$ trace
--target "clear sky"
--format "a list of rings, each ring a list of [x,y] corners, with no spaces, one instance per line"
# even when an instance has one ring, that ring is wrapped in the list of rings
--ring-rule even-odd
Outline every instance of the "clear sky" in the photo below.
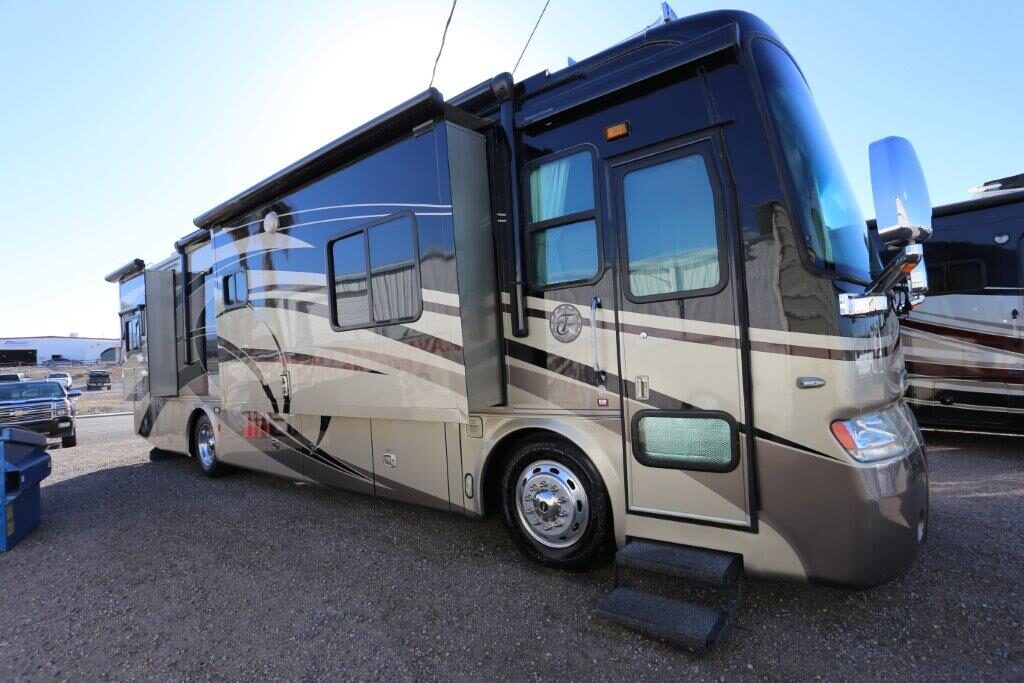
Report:
[[[191,218],[425,88],[450,5],[448,0],[392,0],[372,3],[337,0],[114,2],[110,1],[0,0],[0,206],[5,206],[0,235],[0,336],[50,334],[117,335],[116,288],[101,277],[136,256],[151,262],[169,256],[174,241],[193,230]],[[896,0],[828,3],[776,0],[735,4],[762,17],[777,31],[804,69],[866,215],[872,215],[867,159],[867,144],[890,133],[906,136],[916,145],[936,204],[967,198],[967,189],[989,179],[1024,172],[1022,41],[1024,2],[1002,0],[983,2]],[[512,67],[545,0],[459,0],[435,83],[447,97]],[[661,12],[658,0],[553,0],[515,77],[520,78],[602,50],[651,22]],[[723,7],[715,1],[671,2],[679,15]]]

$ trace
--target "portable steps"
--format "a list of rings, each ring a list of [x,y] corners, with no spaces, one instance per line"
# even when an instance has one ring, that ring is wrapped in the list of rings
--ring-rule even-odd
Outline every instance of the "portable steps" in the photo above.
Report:
[[[702,653],[712,649],[719,640],[738,609],[742,591],[743,572],[741,555],[646,540],[632,540],[617,553],[615,564],[615,589],[598,607],[599,614],[611,621],[674,645]],[[716,587],[727,593],[726,607],[720,608],[680,600],[630,587],[623,578],[630,570],[638,570],[676,579],[684,579]]]

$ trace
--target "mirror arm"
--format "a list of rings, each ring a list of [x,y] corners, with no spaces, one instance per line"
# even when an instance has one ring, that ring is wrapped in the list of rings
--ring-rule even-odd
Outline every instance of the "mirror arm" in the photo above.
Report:
[[[905,249],[891,260],[866,290],[865,295],[879,295],[888,293],[901,279],[906,278],[921,259],[921,252],[909,252]]]

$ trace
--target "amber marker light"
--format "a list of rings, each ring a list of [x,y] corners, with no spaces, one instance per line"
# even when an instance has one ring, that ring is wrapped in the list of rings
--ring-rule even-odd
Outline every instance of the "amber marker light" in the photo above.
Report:
[[[606,141],[611,141],[628,136],[630,131],[628,122],[623,122],[604,128],[604,134]]]

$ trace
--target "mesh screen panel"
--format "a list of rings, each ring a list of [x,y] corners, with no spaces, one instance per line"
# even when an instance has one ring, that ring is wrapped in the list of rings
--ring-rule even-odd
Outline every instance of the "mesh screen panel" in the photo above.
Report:
[[[642,455],[654,464],[670,467],[709,469],[729,469],[733,456],[731,431],[729,423],[722,419],[675,417],[644,417],[639,420],[639,439]]]

